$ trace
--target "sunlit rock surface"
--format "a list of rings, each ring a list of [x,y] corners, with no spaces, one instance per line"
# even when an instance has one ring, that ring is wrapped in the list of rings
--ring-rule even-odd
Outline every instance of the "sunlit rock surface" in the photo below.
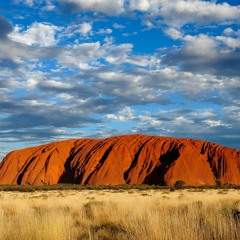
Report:
[[[100,185],[135,184],[151,184],[172,185],[178,180],[183,180],[188,185],[196,186],[201,185],[215,185],[218,178],[223,184],[240,184],[240,151],[215,144],[199,140],[173,138],[156,136],[136,135],[127,135],[123,136],[111,137],[103,140],[95,139],[83,139],[67,140],[29,148],[14,151],[8,154],[0,164],[0,184],[26,184],[37,185],[65,183]]]

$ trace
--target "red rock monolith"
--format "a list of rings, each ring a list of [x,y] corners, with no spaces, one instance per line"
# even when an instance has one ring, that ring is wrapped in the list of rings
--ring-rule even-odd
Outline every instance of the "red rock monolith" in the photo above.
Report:
[[[149,184],[172,185],[178,180],[182,180],[188,185],[194,186],[207,185],[215,185],[218,178],[223,184],[240,184],[240,151],[200,140],[184,139],[157,136],[135,135],[128,135],[124,136],[111,137],[103,140],[97,139],[83,139],[67,140],[29,148],[14,151],[8,154],[0,164],[0,184],[23,184],[37,185],[65,183],[101,185],[134,184]]]

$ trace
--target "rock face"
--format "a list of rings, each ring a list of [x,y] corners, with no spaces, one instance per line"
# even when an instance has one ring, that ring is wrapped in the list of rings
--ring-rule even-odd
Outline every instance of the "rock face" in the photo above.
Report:
[[[133,184],[162,184],[172,185],[178,180],[183,180],[188,185],[196,186],[201,185],[215,185],[217,178],[224,184],[240,184],[240,151],[200,140],[182,139],[164,137],[140,135],[127,135],[125,136],[112,137],[103,140],[91,139],[86,139],[68,140],[15,151],[8,154],[0,164],[0,184],[29,184],[36,185],[66,183],[102,185]]]

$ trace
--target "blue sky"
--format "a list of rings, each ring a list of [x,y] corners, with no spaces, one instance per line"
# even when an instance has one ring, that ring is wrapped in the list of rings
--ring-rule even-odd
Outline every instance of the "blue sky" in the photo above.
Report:
[[[240,148],[240,7],[239,1],[165,0],[20,0],[5,1],[1,0],[0,5],[0,159],[11,150],[65,139],[86,137],[103,138],[115,135],[141,133],[151,135],[183,137],[211,141],[234,148]]]

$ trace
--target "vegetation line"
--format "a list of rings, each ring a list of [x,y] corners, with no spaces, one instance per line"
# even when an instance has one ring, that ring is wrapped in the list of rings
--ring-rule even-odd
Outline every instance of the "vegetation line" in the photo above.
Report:
[[[150,185],[141,184],[139,185],[130,185],[126,184],[120,185],[89,185],[71,184],[67,184],[45,185],[40,186],[24,185],[0,185],[0,191],[11,191],[28,192],[41,191],[62,190],[102,190],[106,189],[113,190],[119,190],[117,189],[127,190],[134,189],[143,190],[160,189],[158,190],[165,189],[169,189],[173,191],[177,189],[193,189],[201,191],[201,189],[240,189],[240,185],[215,185],[207,186],[209,185],[197,186],[185,186],[179,182],[182,182],[178,180],[174,186]]]

